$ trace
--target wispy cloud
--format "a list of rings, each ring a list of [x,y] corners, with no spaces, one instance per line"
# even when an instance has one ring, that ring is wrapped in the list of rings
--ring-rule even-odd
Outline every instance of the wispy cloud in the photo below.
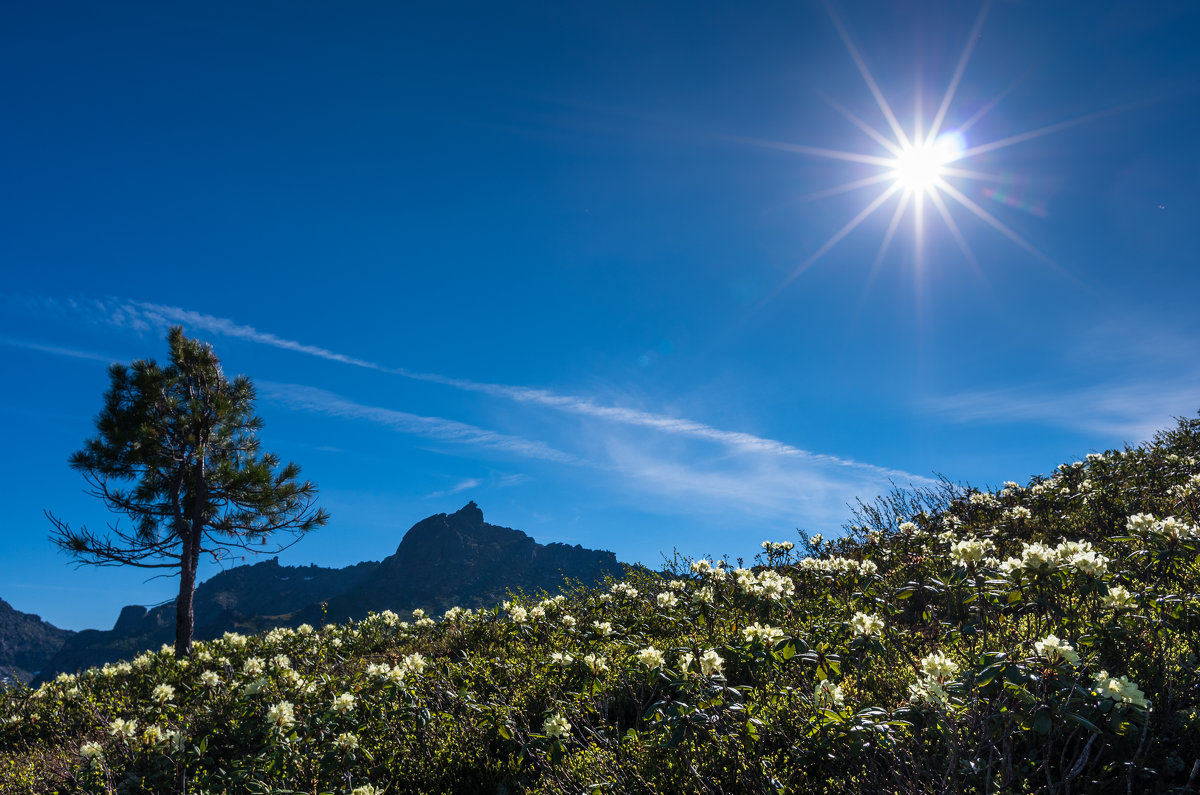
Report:
[[[0,337],[0,344],[12,347],[60,356],[102,362],[107,364],[119,361],[117,357],[108,356],[103,354],[71,348],[67,348],[28,341],[4,337]]]
[[[1168,385],[1161,382],[1102,384],[1080,388],[1055,388],[1049,385],[1041,385],[965,392],[923,399],[920,403],[922,407],[954,422],[1009,423],[1032,423],[1107,436],[1115,441],[1135,443],[1148,439],[1157,430],[1171,425],[1173,417],[1193,415],[1200,406],[1200,378],[1189,377],[1183,381]]]
[[[852,473],[842,470],[831,470],[814,463],[785,457],[749,456],[711,460],[663,453],[631,439],[608,440],[607,461],[624,476],[625,490],[651,495],[668,513],[685,507],[685,512],[727,514],[732,510],[743,516],[767,519],[789,516],[801,517],[817,526],[839,524],[844,517],[846,504],[858,496],[873,494],[887,488],[887,481],[864,472]]]
[[[886,489],[889,481],[921,486],[929,479],[900,471],[835,456],[815,453],[772,438],[719,428],[691,419],[599,402],[594,399],[525,386],[486,383],[389,366],[288,339],[231,320],[161,304],[112,300],[97,304],[77,303],[90,320],[138,330],[183,323],[190,333],[201,332],[235,338],[372,371],[430,383],[597,422],[579,424],[555,446],[542,441],[504,433],[445,418],[424,416],[361,402],[308,385],[257,382],[262,398],[293,409],[371,423],[405,434],[496,451],[533,460],[587,467],[597,484],[607,482],[617,499],[636,502],[641,508],[665,513],[694,512],[774,518],[785,515],[823,524],[840,521],[846,501]],[[494,483],[470,477],[429,497],[443,497]]]
[[[425,499],[431,499],[442,498],[454,495],[477,488],[484,482],[476,478],[469,478],[462,480],[449,488],[443,490],[435,491],[425,495]]]
[[[927,478],[902,471],[830,455],[811,452],[783,442],[743,432],[720,429],[698,421],[625,407],[602,405],[591,399],[532,387],[481,382],[389,366],[336,352],[325,348],[286,339],[230,320],[176,307],[137,301],[121,301],[109,309],[124,323],[136,318],[160,325],[176,323],[222,335],[246,340],[353,366],[495,397],[629,426],[650,429],[660,433],[718,444],[739,453],[802,459],[832,467],[858,469],[883,478],[893,478],[915,483],[929,483]]]
[[[439,440],[493,449],[529,458],[568,464],[581,464],[586,462],[579,457],[556,449],[542,442],[505,434],[444,418],[423,416],[387,408],[361,404],[322,389],[301,385],[264,381],[257,384],[259,393],[267,400],[298,410],[313,412],[346,419],[365,420],[404,433]]]
[[[162,326],[178,324],[194,329],[200,329],[234,338],[242,339],[353,366],[376,370],[386,369],[375,363],[348,356],[316,346],[309,345],[282,338],[230,320],[176,307],[136,301],[126,301],[113,308],[114,323],[120,325],[126,317],[132,320],[144,318],[155,325]]]

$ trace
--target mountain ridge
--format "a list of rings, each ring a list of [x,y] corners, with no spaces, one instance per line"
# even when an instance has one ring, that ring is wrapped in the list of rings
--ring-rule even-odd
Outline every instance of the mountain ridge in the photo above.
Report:
[[[227,631],[256,632],[278,627],[361,619],[371,612],[424,610],[436,614],[453,606],[479,608],[495,606],[511,591],[559,591],[568,580],[594,584],[608,576],[621,577],[626,568],[612,552],[557,543],[541,544],[521,530],[486,523],[481,509],[472,501],[456,512],[434,514],[414,524],[404,535],[394,553],[379,561],[366,561],[343,568],[280,565],[277,558],[232,568],[212,576],[196,587],[196,639],[212,639]],[[41,667],[26,670],[35,685],[57,675],[129,657],[174,640],[175,610],[173,601],[154,608],[126,605],[110,630],[86,630],[66,636]]]

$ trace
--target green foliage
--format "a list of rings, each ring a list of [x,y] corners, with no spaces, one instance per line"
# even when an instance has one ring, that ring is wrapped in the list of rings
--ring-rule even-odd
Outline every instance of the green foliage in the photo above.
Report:
[[[514,598],[490,611],[451,610],[438,622],[418,612],[409,622],[387,611],[357,622],[200,642],[184,660],[163,651],[0,696],[0,786],[25,792],[156,793],[580,792],[585,793],[1045,793],[1190,792],[1200,781],[1200,423],[1186,420],[1145,447],[1105,453],[994,492],[943,485],[926,492],[898,492],[861,506],[844,538],[802,537],[799,545],[766,542],[760,564],[746,569],[709,561],[681,561],[666,576],[642,571],[600,589],[577,588],[564,598]]]

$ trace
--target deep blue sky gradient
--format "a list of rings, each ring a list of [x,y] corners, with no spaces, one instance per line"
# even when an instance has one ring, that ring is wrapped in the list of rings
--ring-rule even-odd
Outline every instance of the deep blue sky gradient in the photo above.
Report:
[[[916,261],[908,222],[871,276],[893,204],[884,207],[792,281],[787,277],[875,196],[882,186],[813,199],[808,196],[875,171],[761,142],[879,153],[881,148],[824,101],[827,96],[882,131],[887,125],[821,3],[401,3],[12,3],[0,16],[0,99],[3,103],[0,322],[6,520],[1,527],[0,597],[67,627],[110,626],[122,604],[169,599],[174,584],[125,570],[75,570],[49,543],[43,509],[94,527],[110,520],[65,460],[91,434],[112,359],[163,358],[166,323],[213,342],[229,373],[248,373],[260,386],[264,446],[294,460],[318,483],[334,521],[284,555],[284,562],[341,565],[388,555],[415,521],[476,499],[489,521],[523,529],[538,539],[613,549],[622,559],[657,564],[663,553],[754,555],[761,540],[790,538],[796,526],[831,534],[849,517],[846,502],[937,472],[983,485],[1021,480],[1090,451],[1139,441],[1200,405],[1196,127],[1200,121],[1200,9],[1192,2],[993,2],[946,121],[952,128],[1004,95],[966,134],[972,146],[1077,119],[1080,123],[972,159],[995,179],[954,184],[1046,256],[1038,259],[957,205],[951,209],[977,262],[972,265],[929,207],[924,261]],[[833,6],[905,127],[911,127],[918,92],[932,117],[982,6],[974,2],[862,2]]]

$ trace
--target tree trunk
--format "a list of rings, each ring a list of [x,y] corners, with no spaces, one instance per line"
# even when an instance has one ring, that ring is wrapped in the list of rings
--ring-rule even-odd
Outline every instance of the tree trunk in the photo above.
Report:
[[[190,652],[194,631],[194,600],[195,582],[198,560],[198,543],[189,532],[182,543],[180,566],[180,590],[176,601],[177,607],[175,650],[175,657],[180,658],[186,657]]]

